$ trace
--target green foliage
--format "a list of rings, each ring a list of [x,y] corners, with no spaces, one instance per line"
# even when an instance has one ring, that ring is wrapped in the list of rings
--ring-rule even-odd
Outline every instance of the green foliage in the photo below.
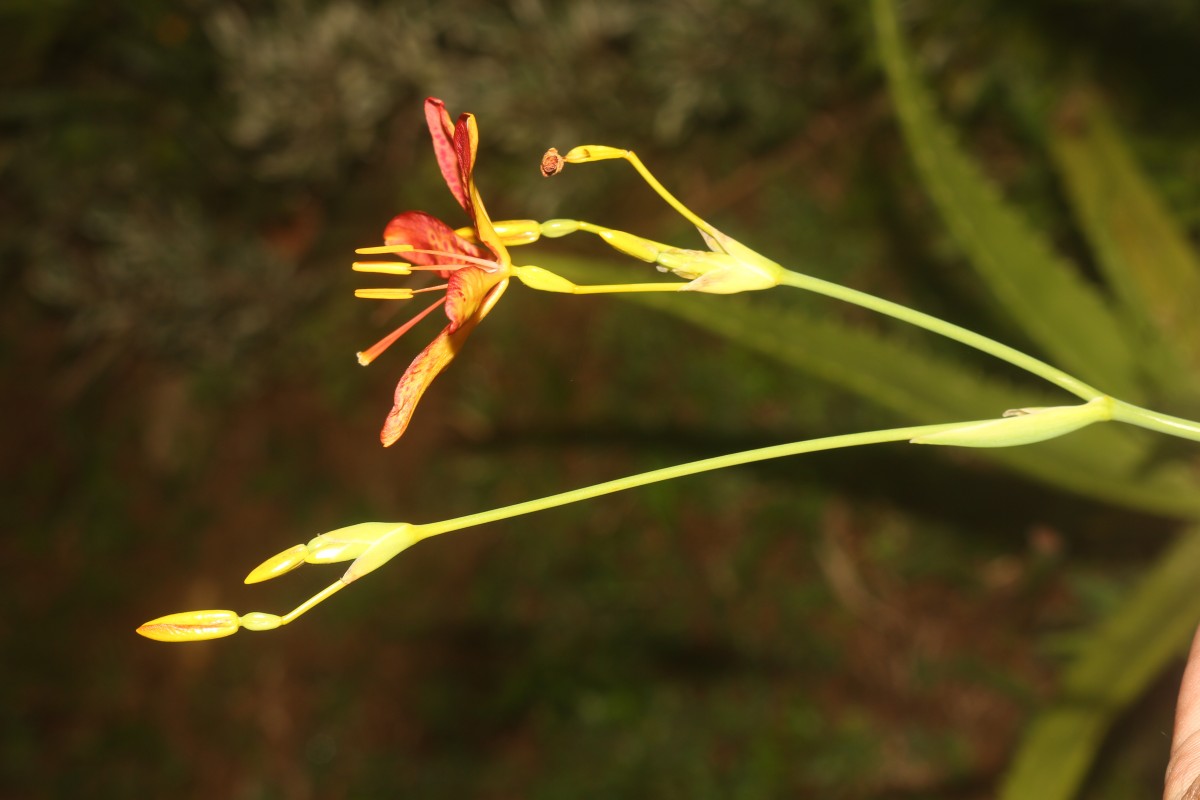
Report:
[[[924,185],[976,272],[1025,333],[1060,366],[1114,395],[1136,402],[1145,396],[1144,382],[1129,332],[1095,287],[1086,282],[1017,211],[1008,205],[956,142],[953,134],[934,112],[932,101],[918,81],[900,33],[892,0],[874,0],[873,4],[881,58],[889,78],[894,106]]]
[[[1182,532],[1174,545],[1165,551],[1155,567],[1142,576],[1134,592],[1114,615],[1094,630],[1063,676],[1055,704],[1038,716],[1025,735],[1004,784],[1000,797],[1011,800],[1035,797],[1051,800],[1076,796],[1113,721],[1162,672],[1164,665],[1177,658],[1193,635],[1200,612],[1200,529],[1193,526]]]
[[[1181,227],[1174,221],[1134,161],[1115,126],[1094,94],[1082,91],[1068,98],[1052,130],[1050,143],[1077,218],[1117,299],[1136,326],[1131,331],[1144,357],[1152,360],[1157,353],[1170,359],[1164,364],[1166,385],[1183,383],[1183,388],[1194,390],[1194,379],[1188,379],[1200,369],[1200,314],[1196,314],[1196,298],[1200,297],[1200,263]]]

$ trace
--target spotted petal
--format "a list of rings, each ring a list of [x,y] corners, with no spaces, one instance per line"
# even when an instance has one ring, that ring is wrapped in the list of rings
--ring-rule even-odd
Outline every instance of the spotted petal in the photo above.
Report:
[[[507,264],[508,253],[495,230],[473,180],[473,169],[478,148],[478,127],[474,116],[465,112],[459,118],[456,125],[453,138],[460,168],[460,178],[467,191],[470,205],[465,209],[471,217],[479,240],[489,247],[500,262]]]
[[[426,120],[430,131],[436,157],[443,176],[453,195],[466,212],[471,214],[469,197],[467,189],[468,181],[463,179],[454,136],[456,127],[452,122],[443,102],[436,98],[428,98],[425,102]],[[469,177],[470,166],[466,171]]]
[[[420,211],[407,211],[393,218],[386,227],[384,233],[384,243],[390,245],[407,244],[419,249],[444,251],[450,253],[460,253],[477,258],[491,258],[483,250],[459,236],[445,223],[431,215]],[[407,253],[402,256],[412,264],[427,266],[456,263],[453,258],[419,253]]]
[[[394,404],[385,421],[380,437],[384,446],[389,446],[397,441],[407,429],[417,405],[426,390],[433,381],[449,364],[457,354],[474,328],[496,302],[507,285],[507,279],[494,284],[488,293],[481,298],[472,296],[471,291],[464,291],[460,311],[471,308],[471,314],[457,319],[451,316],[451,323],[414,359],[397,384],[394,397]],[[459,272],[477,272],[488,275],[485,271],[472,269]]]

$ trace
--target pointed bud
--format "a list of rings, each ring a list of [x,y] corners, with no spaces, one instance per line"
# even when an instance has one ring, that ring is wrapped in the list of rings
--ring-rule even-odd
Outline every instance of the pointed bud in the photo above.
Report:
[[[159,641],[176,642],[199,641],[224,637],[236,633],[239,627],[239,618],[235,612],[224,610],[204,610],[175,613],[158,618],[139,626],[136,632],[145,637]]]
[[[512,267],[514,276],[525,285],[535,290],[562,293],[573,293],[578,285],[554,273],[536,266]]]
[[[1080,405],[1042,408],[1026,408],[1007,411],[1003,418],[978,422],[912,439],[911,443],[973,447],[1002,447],[1028,444],[1048,440],[1072,432],[1095,422],[1112,419],[1110,398],[1102,397]]]
[[[599,236],[614,249],[638,259],[651,263],[655,263],[664,251],[673,251],[674,249],[667,245],[663,245],[622,231],[607,229],[598,232]]]
[[[249,584],[257,583],[277,577],[290,571],[304,563],[308,550],[307,545],[297,545],[270,558],[257,567],[244,579],[244,583]]]

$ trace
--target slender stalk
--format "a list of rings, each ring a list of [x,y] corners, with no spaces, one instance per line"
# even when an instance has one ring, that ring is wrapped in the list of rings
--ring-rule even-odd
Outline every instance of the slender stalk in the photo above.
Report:
[[[1161,413],[1118,400],[1113,400],[1112,411],[1112,419],[1170,435],[1200,442],[1200,422],[1190,420]]]
[[[935,333],[986,353],[1027,371],[1085,400],[1092,400],[1104,396],[1103,392],[1048,364],[1011,347],[957,325],[878,297],[814,277],[784,269],[782,280],[783,284],[831,297],[881,313]]]
[[[970,422],[952,422],[840,435],[778,445],[710,458],[659,469],[508,506],[444,521],[420,525],[425,538],[581,501],[658,482],[748,463],[839,448],[908,440],[921,436],[974,424]]]

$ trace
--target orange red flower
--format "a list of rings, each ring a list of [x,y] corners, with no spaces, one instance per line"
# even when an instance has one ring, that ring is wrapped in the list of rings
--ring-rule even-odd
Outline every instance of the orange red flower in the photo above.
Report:
[[[447,283],[423,289],[368,289],[355,291],[357,296],[373,299],[407,299],[418,293],[445,290],[445,295],[358,356],[364,366],[441,305],[450,323],[413,361],[397,383],[393,404],[379,436],[385,447],[395,443],[406,430],[418,402],[433,380],[447,367],[471,333],[504,293],[512,273],[512,262],[483,205],[472,177],[478,144],[478,131],[474,116],[464,112],[454,124],[440,99],[429,98],[424,107],[437,161],[449,189],[470,218],[478,244],[468,241],[443,222],[425,212],[409,211],[394,217],[384,230],[384,246],[358,249],[359,254],[396,254],[405,261],[355,262],[355,270],[405,276],[414,271],[437,271]]]

